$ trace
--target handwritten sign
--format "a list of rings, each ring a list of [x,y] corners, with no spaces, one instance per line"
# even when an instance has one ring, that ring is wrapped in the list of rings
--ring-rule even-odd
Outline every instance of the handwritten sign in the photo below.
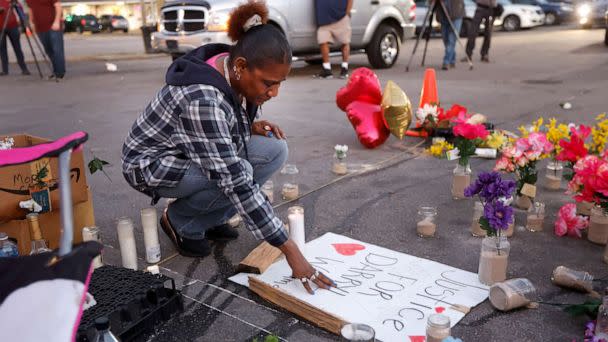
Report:
[[[449,316],[453,326],[462,319],[468,310],[488,298],[489,288],[478,281],[477,274],[465,271],[429,260],[397,252],[332,233],[328,233],[306,244],[304,254],[314,267],[334,280],[338,286],[329,290],[317,290],[315,295],[309,295],[299,281],[291,278],[291,270],[284,259],[274,264],[263,274],[257,278],[262,281],[318,308],[350,322],[364,323],[370,325],[375,329],[377,339],[384,341],[416,341],[425,335],[427,317],[437,311]]]

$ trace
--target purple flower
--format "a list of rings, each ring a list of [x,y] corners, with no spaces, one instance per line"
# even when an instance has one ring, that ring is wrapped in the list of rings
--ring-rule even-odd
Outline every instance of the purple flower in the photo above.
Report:
[[[472,197],[478,194],[487,203],[493,202],[499,198],[504,197],[510,197],[515,188],[515,182],[510,180],[503,180],[498,172],[481,172],[475,182],[465,189],[465,196]]]
[[[502,203],[498,201],[491,203],[487,203],[484,208],[484,216],[489,222],[490,226],[496,230],[507,230],[509,226],[513,221],[513,210],[510,206],[506,206]]]

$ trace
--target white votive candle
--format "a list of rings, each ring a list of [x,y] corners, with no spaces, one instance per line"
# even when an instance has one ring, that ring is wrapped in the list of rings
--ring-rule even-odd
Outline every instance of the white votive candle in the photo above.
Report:
[[[149,207],[151,208],[145,208],[141,210],[141,219],[143,231],[144,239],[144,244],[146,252],[146,259],[147,263],[158,263],[161,259],[161,253],[158,234],[157,219],[157,213],[155,208]]]
[[[117,228],[117,232],[118,236],[123,267],[132,269],[137,271],[137,254],[134,234],[134,230],[133,223],[131,219],[127,217],[122,217],[118,219]]]
[[[293,206],[288,209],[288,218],[290,230],[289,229],[290,237],[295,243],[302,252],[305,246],[305,236],[304,213],[304,208],[300,206]]]
[[[82,229],[82,233],[83,241],[96,241],[101,243],[101,241],[99,231],[99,227],[95,226],[91,226],[89,227],[85,227]],[[101,255],[96,257],[93,260],[93,264],[94,268],[98,268],[102,266],[103,266]]]

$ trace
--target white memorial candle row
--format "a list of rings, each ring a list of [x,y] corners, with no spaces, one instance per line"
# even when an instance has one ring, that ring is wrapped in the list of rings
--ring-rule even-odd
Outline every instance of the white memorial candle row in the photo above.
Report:
[[[146,257],[146,262],[152,264],[161,261],[161,254],[158,233],[157,221],[158,223],[156,208],[146,208],[141,210],[141,219],[144,238],[145,253]],[[132,220],[127,217],[120,217],[117,223],[117,230],[123,267],[137,270],[137,253],[134,232],[134,225]]]

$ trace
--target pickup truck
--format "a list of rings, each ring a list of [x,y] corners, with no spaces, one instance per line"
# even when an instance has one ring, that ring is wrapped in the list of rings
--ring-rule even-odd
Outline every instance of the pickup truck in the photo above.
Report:
[[[375,68],[389,68],[397,61],[403,41],[415,35],[415,2],[411,0],[354,0],[351,16],[352,33],[351,48],[352,53],[366,53],[370,64]],[[167,2],[161,9],[161,20],[159,30],[152,35],[152,47],[158,51],[168,53],[175,59],[199,46],[210,43],[231,43],[226,32],[230,12],[239,3],[232,0],[178,0]],[[316,25],[314,0],[266,0],[269,11],[269,24],[274,25],[285,34],[293,49],[294,60],[303,60],[311,64],[320,63],[319,46],[316,39]],[[333,56],[339,54],[339,46],[334,46]]]

